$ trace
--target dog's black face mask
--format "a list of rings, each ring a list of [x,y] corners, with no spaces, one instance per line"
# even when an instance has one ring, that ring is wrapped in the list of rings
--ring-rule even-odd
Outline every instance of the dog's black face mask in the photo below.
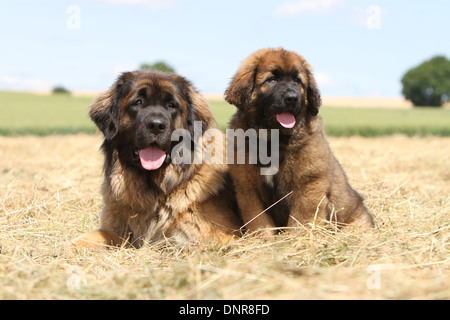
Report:
[[[192,107],[191,86],[184,78],[175,75],[151,72],[124,73],[113,86],[96,100],[91,107],[90,116],[104,134],[106,144],[117,150],[120,161],[125,165],[150,172],[164,168],[170,163],[172,150],[180,141],[172,141],[172,133],[178,129],[185,129],[192,132],[194,121],[201,121],[203,130],[207,128],[207,123],[198,113],[196,108]]]
[[[126,109],[126,116],[131,124],[130,126],[126,126],[120,136],[130,140],[126,144],[130,149],[130,161],[136,166],[141,167],[146,170],[156,170],[162,167],[169,159],[172,146],[171,135],[174,129],[174,124],[176,119],[180,114],[180,109],[172,94],[166,93],[164,97],[158,97],[151,93],[151,87],[140,89],[137,95],[131,99],[129,104]]]
[[[321,102],[320,94],[309,65],[303,57],[294,52],[278,49],[261,49],[245,59],[231,81],[229,86],[225,92],[226,101],[236,106],[243,115],[242,119],[248,127],[258,129],[264,128],[269,129],[279,129],[281,134],[289,135],[300,126],[307,126],[310,122],[311,118],[317,116]]]
[[[281,70],[274,70],[268,74],[256,93],[256,96],[252,102],[257,109],[256,122],[263,124],[268,128],[291,129],[295,126],[298,117],[302,108],[302,98],[301,81],[295,72],[285,72]]]

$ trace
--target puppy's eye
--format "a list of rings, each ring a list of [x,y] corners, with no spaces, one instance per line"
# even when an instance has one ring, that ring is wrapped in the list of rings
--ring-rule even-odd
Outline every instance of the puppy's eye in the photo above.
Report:
[[[278,79],[274,76],[270,76],[272,77],[267,78],[266,82],[276,82],[277,80]]]
[[[297,76],[294,80],[296,82],[300,84],[302,83],[302,82],[301,78]]]
[[[141,107],[143,105],[143,101],[140,99],[139,99],[135,101],[133,105],[139,107]]]
[[[170,108],[177,108],[177,104],[175,102],[171,101],[167,103],[167,107]]]

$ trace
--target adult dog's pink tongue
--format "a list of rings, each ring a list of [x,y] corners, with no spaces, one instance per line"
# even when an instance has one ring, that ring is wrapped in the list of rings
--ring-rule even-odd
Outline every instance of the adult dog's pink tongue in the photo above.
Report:
[[[158,169],[162,166],[164,162],[166,157],[166,153],[157,146],[155,145],[150,146],[150,147],[140,150],[139,153],[141,164],[146,170],[154,170]]]
[[[293,128],[295,125],[296,121],[294,115],[290,112],[283,112],[285,113],[277,114],[276,117],[277,120],[283,127],[288,128]]]

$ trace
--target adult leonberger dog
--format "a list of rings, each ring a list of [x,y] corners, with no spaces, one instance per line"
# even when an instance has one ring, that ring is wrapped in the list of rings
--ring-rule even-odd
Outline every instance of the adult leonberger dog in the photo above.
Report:
[[[267,229],[260,231],[269,236],[273,235],[277,227],[291,227],[310,222],[324,220],[331,221],[340,226],[353,225],[364,227],[373,227],[373,219],[364,206],[362,198],[349,184],[341,166],[331,151],[323,132],[321,118],[318,114],[321,103],[321,98],[310,66],[302,56],[297,53],[279,48],[259,50],[245,59],[231,81],[225,93],[225,100],[236,106],[237,110],[230,122],[230,129],[256,130],[265,129],[278,129],[279,149],[279,168],[275,174],[264,176],[260,174],[261,164],[230,164],[230,171],[235,184],[238,203],[246,227],[250,230]],[[264,210],[288,194],[290,195],[262,214]],[[269,135],[268,143],[275,143]]]
[[[228,242],[243,223],[238,214],[232,182],[226,164],[208,164],[202,161],[174,161],[173,156],[193,150],[198,142],[202,151],[206,144],[217,143],[217,152],[223,152],[223,141],[200,141],[201,134],[215,127],[215,121],[207,103],[186,78],[173,74],[149,71],[123,73],[110,89],[100,95],[90,106],[89,115],[104,135],[104,141],[101,148],[104,155],[104,181],[101,189],[104,205],[101,214],[101,224],[98,230],[81,236],[70,242],[69,247],[97,247],[116,246],[126,243],[139,247],[148,242],[164,239],[171,239],[178,243],[188,244],[211,242]],[[172,134],[178,129],[184,129],[189,140],[186,148],[175,149],[181,142],[177,139],[172,139]],[[194,132],[195,122],[200,125],[200,136]]]

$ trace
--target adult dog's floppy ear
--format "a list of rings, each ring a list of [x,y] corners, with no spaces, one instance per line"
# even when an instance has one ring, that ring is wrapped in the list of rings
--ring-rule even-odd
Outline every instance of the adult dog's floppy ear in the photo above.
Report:
[[[106,91],[99,95],[89,107],[89,115],[92,120],[102,132],[104,135],[106,140],[112,140],[118,132],[120,115],[120,103],[123,91],[124,84],[131,79],[134,74],[130,72],[126,73],[123,73],[115,83]]]
[[[248,110],[249,105],[251,102],[251,98],[255,84],[255,80],[257,72],[257,64],[251,55],[250,57],[243,62],[241,66],[232,79],[228,87],[225,92],[224,97],[227,102],[234,105],[241,110],[244,111]]]
[[[209,105],[202,95],[198,92],[192,87],[191,87],[189,92],[190,96],[190,105],[187,110],[188,129],[193,133],[193,124],[197,121],[202,121],[202,132],[204,132],[210,128],[210,125],[215,123],[215,119],[210,110]]]
[[[173,75],[174,81],[177,87],[187,104],[186,109],[186,124],[187,128],[193,136],[194,132],[194,123],[197,121],[201,121],[202,125],[202,132],[207,130],[211,124],[215,122],[214,117],[211,112],[208,104],[204,98],[194,87],[191,82],[183,77],[177,75]]]

